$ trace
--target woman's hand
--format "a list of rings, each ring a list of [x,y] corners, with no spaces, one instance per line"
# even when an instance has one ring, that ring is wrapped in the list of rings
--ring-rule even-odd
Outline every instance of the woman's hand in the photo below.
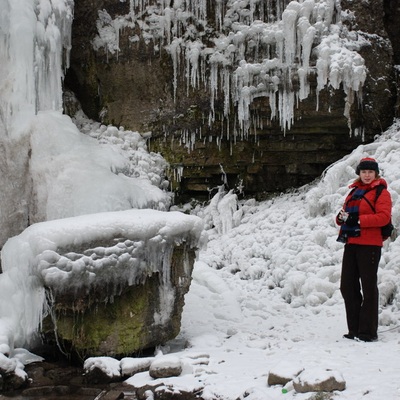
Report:
[[[339,212],[337,217],[340,222],[346,222],[347,218],[348,220],[349,213],[348,213],[343,209],[342,208]]]
[[[352,212],[354,213],[349,213],[347,219],[345,220],[345,224],[350,227],[355,226],[359,224],[359,213],[357,212]]]

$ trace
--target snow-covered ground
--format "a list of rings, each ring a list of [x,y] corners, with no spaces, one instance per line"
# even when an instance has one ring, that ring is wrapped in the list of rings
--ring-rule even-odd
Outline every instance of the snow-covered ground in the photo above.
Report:
[[[364,343],[343,339],[342,334],[346,332],[344,308],[339,291],[340,267],[343,245],[336,242],[337,232],[334,219],[347,191],[346,187],[355,177],[354,168],[362,157],[368,155],[377,158],[393,197],[393,221],[397,226],[400,216],[400,122],[396,121],[390,130],[370,145],[362,146],[330,168],[319,182],[259,204],[254,201],[238,202],[233,193],[218,193],[207,208],[199,207],[191,211],[204,220],[209,234],[208,246],[200,251],[183,315],[181,333],[175,341],[158,350],[163,353],[173,353],[184,361],[183,374],[169,380],[177,388],[205,387],[203,399],[262,400],[284,398],[309,399],[311,394],[296,394],[289,384],[285,394],[280,386],[268,387],[267,378],[270,371],[305,370],[316,379],[329,370],[342,375],[347,386],[345,391],[333,394],[335,399],[358,399],[375,400],[400,398],[400,384],[397,371],[399,347],[399,278],[400,240],[385,243],[379,274],[381,309],[378,343]],[[2,231],[20,215],[30,223],[91,213],[149,207],[166,210],[170,201],[162,175],[165,160],[146,151],[145,137],[123,129],[73,121],[62,115],[62,80],[64,67],[68,69],[73,1],[0,0],[0,137],[7,156],[0,159],[7,174],[1,174]],[[22,286],[10,292],[11,274],[3,273],[1,277],[0,305],[0,367],[9,372],[21,370],[25,363],[38,359],[22,349],[11,349],[19,344],[15,333],[29,328],[8,305],[21,301],[25,315],[36,300],[35,293]],[[328,50],[330,71],[329,82],[334,88],[344,81],[356,91],[364,78],[363,59],[335,42],[340,26],[332,22],[328,35],[321,41],[320,50]],[[239,111],[244,122],[248,103],[258,93],[250,93],[246,86],[254,83],[240,80]],[[285,16],[294,16],[294,7],[305,13],[314,1],[293,2]],[[315,1],[327,15],[327,27],[332,21],[330,11],[337,1]],[[127,380],[134,384],[155,382],[145,371]],[[355,72],[349,83],[340,74],[342,62],[345,66],[352,65]],[[190,65],[190,78],[197,83],[199,56]],[[290,63],[293,41],[287,36],[285,58]],[[306,32],[313,34],[315,20],[310,13]],[[319,86],[328,84],[324,67],[319,76]],[[224,40],[218,44],[229,52],[233,44]],[[291,112],[281,118],[287,126],[291,120]],[[303,84],[300,99],[307,96],[307,85]],[[198,54],[188,42],[188,55]],[[246,6],[246,2],[230,1],[233,6]],[[236,72],[247,72],[249,68],[239,59],[243,66]],[[311,44],[311,35],[304,35],[304,44]],[[251,23],[250,33],[256,31],[259,24]],[[20,269],[14,268],[16,280],[21,278]],[[28,207],[26,193],[32,193]],[[294,104],[294,94],[290,93],[289,101]],[[236,25],[239,37],[243,29]],[[216,80],[211,80],[211,87],[216,87]],[[303,67],[308,68],[306,56]]]
[[[400,298],[399,289],[400,239],[385,242],[379,272],[380,308],[379,340],[371,344],[341,338],[347,332],[343,301],[339,292],[340,268],[343,246],[336,241],[338,230],[334,220],[348,190],[347,186],[356,178],[354,170],[360,159],[367,155],[376,158],[379,163],[382,175],[388,182],[393,201],[393,222],[399,228],[400,200],[400,119],[374,143],[359,147],[346,157],[331,166],[318,181],[289,193],[282,194],[262,203],[253,200],[239,201],[234,193],[220,190],[207,207],[197,206],[190,211],[202,219],[208,236],[208,244],[199,251],[190,292],[186,295],[180,334],[175,340],[158,349],[157,356],[168,355],[172,360],[181,359],[183,370],[179,377],[164,379],[164,383],[173,385],[176,390],[191,390],[202,387],[204,400],[235,400],[239,399],[264,400],[282,398],[311,399],[312,393],[297,393],[290,382],[285,386],[268,386],[269,372],[303,371],[314,380],[322,379],[327,372],[342,377],[346,383],[346,390],[332,394],[334,399],[360,399],[375,400],[400,398],[400,386],[397,369],[400,346],[399,334]],[[6,312],[10,300],[21,299],[31,304],[33,292],[17,290],[12,293],[2,292],[0,353],[8,353],[12,344],[8,340],[19,330],[9,331],[19,314]],[[38,359],[19,348],[11,351],[9,358],[1,356],[0,363],[6,370],[23,369],[23,364]],[[140,372],[127,379],[127,383],[137,386],[161,383],[147,372]],[[111,142],[118,141],[121,131],[110,128],[99,128]],[[116,360],[100,360],[105,369],[115,369]],[[2,273],[0,281],[6,289],[9,274]],[[153,175],[155,170],[151,167],[148,172]],[[90,225],[84,236],[90,235]]]
[[[205,385],[204,399],[235,399],[262,400],[286,398],[309,399],[313,395],[296,393],[289,382],[286,393],[282,393],[283,386],[267,386],[268,372],[296,369],[307,371],[317,380],[328,370],[338,372],[346,382],[346,390],[334,393],[334,399],[360,399],[375,400],[400,398],[400,383],[397,369],[400,346],[399,275],[400,239],[385,242],[379,273],[380,301],[379,342],[367,343],[341,338],[347,331],[343,301],[339,290],[340,268],[343,246],[336,241],[338,229],[335,225],[334,218],[347,192],[347,186],[355,177],[354,168],[363,156],[368,155],[378,159],[382,176],[388,181],[393,200],[393,221],[398,226],[400,206],[400,121],[374,143],[359,147],[347,157],[329,168],[321,180],[292,193],[286,194],[259,204],[251,200],[238,204],[233,194],[218,194],[207,208],[194,210],[208,225],[209,240],[207,248],[202,250],[195,266],[191,288],[186,297],[181,332],[177,340],[161,350],[165,353],[172,352],[183,360],[189,360],[191,355],[208,355],[208,365],[191,363],[179,378],[169,378],[168,382],[179,388],[195,387],[196,380]],[[132,384],[155,383],[148,373],[141,373],[127,380]]]
[[[400,399],[400,386],[397,369],[400,342],[399,338],[400,296],[399,291],[400,239],[385,242],[379,272],[380,308],[379,341],[372,343],[357,342],[341,338],[347,332],[343,301],[339,291],[340,271],[343,245],[336,241],[338,228],[335,224],[335,215],[341,206],[350,184],[356,177],[355,168],[361,158],[368,155],[377,159],[383,177],[387,180],[393,201],[393,222],[399,228],[400,208],[400,119],[393,126],[373,143],[359,147],[346,157],[331,166],[319,180],[306,186],[259,203],[254,200],[239,201],[234,193],[220,190],[206,207],[200,206],[191,209],[191,213],[201,218],[208,236],[208,244],[200,249],[195,266],[190,291],[186,296],[181,331],[177,339],[158,349],[157,357],[164,355],[173,356],[172,360],[180,359],[184,369],[178,377],[165,379],[164,383],[173,385],[176,390],[191,390],[202,387],[204,400],[225,399],[269,400],[281,398],[310,399],[311,393],[297,393],[290,382],[285,386],[268,386],[269,372],[301,370],[317,381],[328,373],[344,377],[346,390],[332,394],[334,399]],[[145,147],[128,146],[121,129],[102,127],[83,121],[75,121],[82,131],[85,127],[104,144],[113,144],[114,150],[133,157],[132,162],[143,166],[145,187],[152,176],[158,185],[157,172],[163,163],[152,155],[146,156]],[[18,313],[8,313],[10,300],[21,299],[32,305],[32,292],[17,290],[10,294],[3,290],[0,323],[2,334],[0,338],[0,353],[8,353],[13,344],[6,339],[15,337],[15,333],[25,325],[8,332],[6,327],[14,327]],[[19,348],[12,350],[9,357],[1,356],[0,363],[6,370],[23,369],[23,364],[38,359]],[[161,383],[146,371],[127,378],[127,383],[138,385]],[[6,288],[10,274],[2,273],[0,282]],[[116,360],[104,364],[105,369],[115,368]],[[90,236],[90,222],[84,236]]]
[[[269,372],[302,370],[314,379],[322,379],[328,370],[343,377],[346,383],[345,391],[334,393],[334,399],[400,399],[400,387],[397,370],[400,342],[399,338],[400,296],[399,291],[400,239],[385,242],[379,271],[380,311],[379,342],[367,343],[343,339],[342,335],[347,332],[343,301],[339,291],[340,269],[343,245],[336,241],[338,230],[334,220],[348,190],[347,186],[356,178],[355,168],[361,158],[368,155],[377,159],[382,175],[388,182],[393,202],[393,222],[399,228],[400,208],[400,120],[373,143],[359,147],[346,157],[331,166],[318,181],[258,204],[255,200],[239,201],[234,193],[220,190],[207,207],[199,206],[191,209],[191,213],[202,219],[209,239],[206,247],[200,249],[193,273],[193,279],[182,317],[182,329],[177,339],[159,349],[157,356],[168,354],[180,359],[184,366],[181,376],[164,380],[178,390],[204,387],[203,399],[244,400],[264,400],[281,398],[310,399],[311,394],[297,394],[290,383],[285,386],[268,386]],[[162,180],[157,177],[162,170],[163,159],[148,153],[137,133],[91,123],[83,118],[75,121],[78,127],[138,167],[133,171],[144,183],[143,192],[153,180],[156,188]],[[22,300],[22,304],[33,304],[33,292],[21,290],[10,293],[2,290],[0,353],[8,353],[19,330],[29,328],[18,323],[19,313],[10,313],[9,301]],[[0,363],[7,370],[22,369],[26,359],[37,360],[33,355],[25,355],[24,349],[16,348],[9,357],[1,356]],[[146,372],[133,375],[127,382],[136,385],[160,383]],[[10,274],[2,273],[0,283],[7,289]],[[103,182],[105,176],[92,174],[93,183]],[[72,123],[59,117],[69,128]],[[50,112],[49,122],[56,116]],[[51,147],[52,140],[50,136],[47,145]],[[17,282],[22,273],[16,272]]]

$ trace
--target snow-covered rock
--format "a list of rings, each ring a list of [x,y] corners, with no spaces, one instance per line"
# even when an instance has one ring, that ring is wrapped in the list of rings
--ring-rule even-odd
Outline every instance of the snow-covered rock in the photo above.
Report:
[[[287,362],[283,361],[273,368],[270,371],[268,375],[268,385],[272,386],[273,385],[285,385],[299,375],[304,369],[302,366],[294,364],[291,362]]]
[[[130,357],[126,357],[121,359],[120,363],[121,369],[121,373],[123,377],[130,377],[138,373],[149,370],[151,364],[155,357],[136,358]]]
[[[346,386],[346,382],[340,372],[331,370],[307,369],[294,379],[293,384],[295,390],[300,393],[313,392],[332,392],[336,390],[341,391],[345,390]]]
[[[110,357],[93,357],[87,359],[84,363],[83,367],[85,376],[88,381],[94,383],[105,383],[112,382],[120,380],[121,376],[121,370],[119,361]]]
[[[151,363],[149,372],[150,376],[156,379],[159,378],[165,378],[174,376],[178,376],[182,373],[182,369],[183,369],[181,360],[177,357],[173,355],[168,355],[164,356],[159,356]]]

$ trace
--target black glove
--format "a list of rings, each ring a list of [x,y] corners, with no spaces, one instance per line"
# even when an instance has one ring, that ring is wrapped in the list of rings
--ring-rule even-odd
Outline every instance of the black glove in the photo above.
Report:
[[[345,222],[346,225],[351,227],[359,224],[359,213],[357,212],[353,212],[352,214],[351,212]]]

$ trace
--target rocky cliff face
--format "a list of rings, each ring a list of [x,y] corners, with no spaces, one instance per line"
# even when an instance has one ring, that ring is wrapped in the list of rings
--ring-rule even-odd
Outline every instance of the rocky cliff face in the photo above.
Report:
[[[122,2],[114,0],[76,1],[70,67],[65,80],[66,86],[74,91],[88,117],[142,132],[151,132],[150,149],[161,153],[170,164],[170,183],[183,200],[193,197],[207,197],[211,189],[223,183],[232,188],[243,189],[245,194],[256,196],[305,184],[321,174],[325,168],[360,144],[370,141],[392,123],[396,107],[396,93],[394,67],[397,54],[396,36],[399,30],[392,13],[399,12],[394,1],[347,2],[321,1],[290,2],[286,0],[254,2],[172,1],[161,5],[156,2]]]

